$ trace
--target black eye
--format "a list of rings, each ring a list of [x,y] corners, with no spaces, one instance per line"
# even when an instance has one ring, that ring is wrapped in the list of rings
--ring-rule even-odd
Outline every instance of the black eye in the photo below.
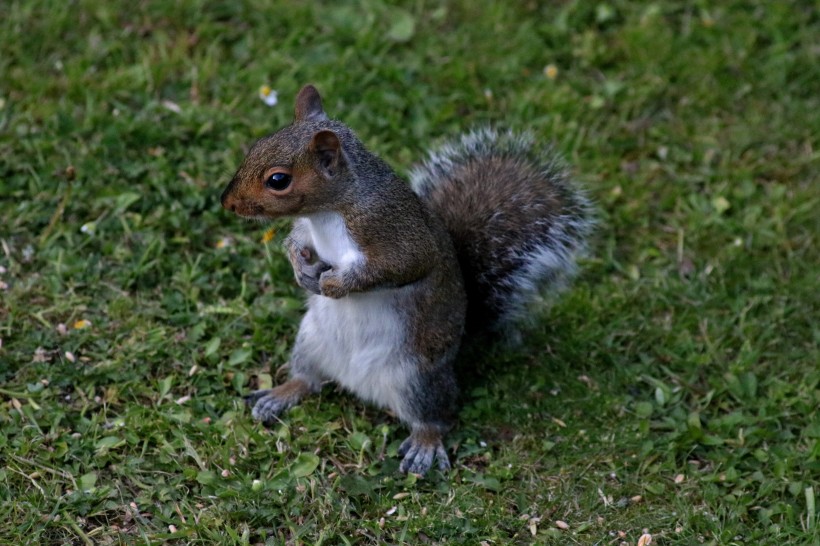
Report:
[[[265,182],[265,186],[270,189],[277,191],[281,191],[287,188],[291,183],[292,179],[291,175],[281,172],[274,172]]]

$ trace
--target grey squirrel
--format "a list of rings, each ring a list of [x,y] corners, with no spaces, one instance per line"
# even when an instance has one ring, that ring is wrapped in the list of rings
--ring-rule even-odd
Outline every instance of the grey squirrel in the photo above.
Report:
[[[434,152],[412,172],[409,186],[384,162],[368,150],[347,126],[326,116],[318,90],[307,84],[297,95],[294,122],[254,144],[221,197],[223,207],[243,217],[261,219],[296,217],[286,245],[297,283],[311,294],[291,354],[289,380],[275,388],[255,391],[246,398],[255,419],[267,424],[331,379],[364,400],[390,409],[412,431],[399,449],[401,471],[424,475],[435,462],[442,471],[451,467],[442,440],[455,421],[458,388],[453,366],[464,335],[506,330],[526,315],[527,304],[571,276],[591,228],[591,204],[571,182],[563,164],[549,148],[537,150],[530,137],[487,129],[474,131]]]

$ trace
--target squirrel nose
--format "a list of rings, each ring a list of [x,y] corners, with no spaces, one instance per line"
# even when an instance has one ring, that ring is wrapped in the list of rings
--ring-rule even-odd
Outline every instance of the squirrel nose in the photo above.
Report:
[[[231,197],[226,190],[221,197],[221,203],[224,208],[232,212],[236,212],[236,202]]]

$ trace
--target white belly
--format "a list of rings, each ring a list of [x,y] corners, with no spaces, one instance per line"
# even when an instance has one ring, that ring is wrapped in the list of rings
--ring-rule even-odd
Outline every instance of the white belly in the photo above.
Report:
[[[310,299],[308,312],[304,318],[301,327],[309,339],[320,340],[313,355],[315,364],[324,376],[335,381],[364,399],[381,406],[389,407],[401,417],[405,412],[405,397],[404,391],[416,370],[416,366],[407,360],[404,347],[406,336],[402,318],[393,304],[394,289],[351,295],[337,300],[319,296],[315,296]]]

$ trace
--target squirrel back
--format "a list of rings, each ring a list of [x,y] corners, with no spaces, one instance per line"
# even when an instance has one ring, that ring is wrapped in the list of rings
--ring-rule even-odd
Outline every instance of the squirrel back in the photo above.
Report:
[[[526,317],[529,306],[544,294],[559,290],[576,271],[576,259],[585,252],[587,238],[593,226],[591,203],[571,180],[567,168],[551,146],[536,145],[531,135],[480,129],[466,134],[429,153],[428,158],[410,173],[411,186],[426,204],[442,219],[454,243],[468,298],[467,325],[468,332],[487,331],[503,332]]]

